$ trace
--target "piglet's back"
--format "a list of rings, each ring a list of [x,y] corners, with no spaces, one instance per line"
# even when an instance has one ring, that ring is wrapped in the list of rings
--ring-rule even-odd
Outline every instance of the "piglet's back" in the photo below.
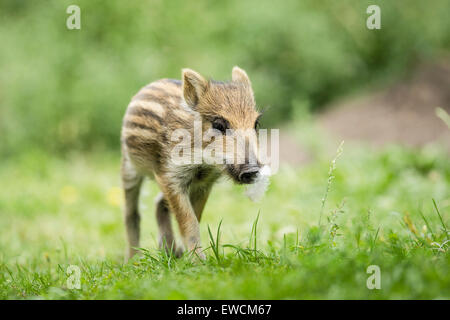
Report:
[[[168,153],[171,143],[170,138],[171,132],[179,128],[188,128],[192,126],[193,115],[191,110],[186,109],[182,95],[182,84],[180,80],[166,79],[153,82],[144,87],[134,96],[129,104],[123,120],[121,139],[123,148],[128,154],[132,161],[139,166],[148,166],[150,161],[154,170],[161,166]]]

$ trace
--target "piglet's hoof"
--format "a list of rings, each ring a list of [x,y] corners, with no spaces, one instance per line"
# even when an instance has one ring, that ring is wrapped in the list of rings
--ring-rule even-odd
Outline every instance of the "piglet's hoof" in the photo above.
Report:
[[[205,261],[206,259],[206,255],[203,253],[201,248],[198,248],[190,252],[190,256],[192,260],[192,261],[196,262],[201,261]]]

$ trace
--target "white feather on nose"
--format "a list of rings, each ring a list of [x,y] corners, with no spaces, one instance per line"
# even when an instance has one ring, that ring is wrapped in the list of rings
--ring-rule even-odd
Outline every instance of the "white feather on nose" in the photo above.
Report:
[[[253,202],[257,202],[261,200],[265,193],[270,183],[271,169],[268,165],[264,165],[260,170],[255,180],[255,182],[247,187],[245,193]]]

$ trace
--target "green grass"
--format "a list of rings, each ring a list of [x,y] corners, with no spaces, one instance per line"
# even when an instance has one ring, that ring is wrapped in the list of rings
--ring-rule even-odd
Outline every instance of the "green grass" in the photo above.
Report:
[[[208,259],[201,263],[185,257],[177,259],[157,251],[157,233],[153,202],[157,189],[153,183],[145,183],[142,200],[142,239],[143,255],[124,264],[125,238],[120,205],[119,154],[105,153],[68,155],[63,159],[35,152],[1,163],[0,174],[3,188],[0,194],[0,298],[49,299],[107,299],[114,298],[137,299],[237,299],[358,298],[367,299],[450,298],[448,211],[450,207],[450,167],[447,154],[437,148],[428,148],[421,151],[392,147],[377,151],[346,144],[334,170],[328,175],[332,155],[316,153],[316,161],[301,168],[283,167],[273,179],[265,198],[258,205],[246,199],[242,188],[224,180],[216,186],[207,204],[201,225],[202,239]],[[378,265],[381,270],[381,290],[369,290],[366,286],[368,265]],[[81,271],[81,289],[67,289],[68,265],[77,265]],[[318,218],[322,210],[321,226]]]

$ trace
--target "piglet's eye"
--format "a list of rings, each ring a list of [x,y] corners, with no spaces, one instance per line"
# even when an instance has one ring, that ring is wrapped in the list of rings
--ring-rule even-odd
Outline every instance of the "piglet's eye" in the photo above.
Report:
[[[259,129],[260,125],[259,120],[256,120],[255,122],[254,129],[257,130]]]
[[[223,134],[225,134],[227,129],[228,129],[228,123],[225,119],[221,118],[216,118],[212,123],[213,130],[214,129],[218,130]]]

